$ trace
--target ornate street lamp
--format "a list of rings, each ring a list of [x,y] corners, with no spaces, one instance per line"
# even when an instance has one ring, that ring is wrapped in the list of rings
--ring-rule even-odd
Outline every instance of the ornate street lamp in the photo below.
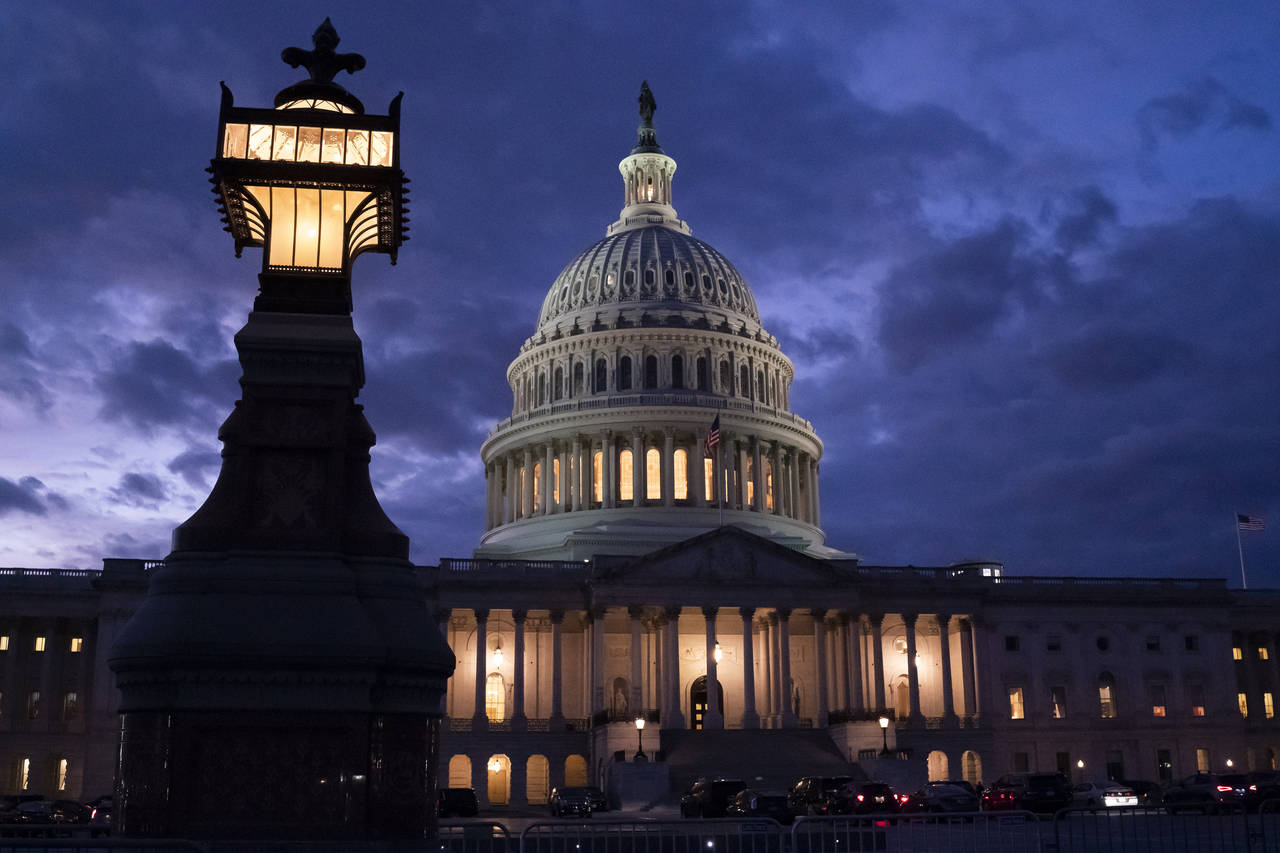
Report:
[[[878,719],[878,723],[882,731],[882,750],[880,754],[882,757],[890,754],[887,743],[887,731],[890,721],[887,716],[882,715]]]
[[[337,54],[338,35],[327,18],[314,35],[314,49],[288,48],[281,55],[290,66],[306,66],[311,77],[277,93],[274,109],[235,106],[232,92],[223,83],[217,149],[209,170],[226,229],[234,237],[237,258],[245,246],[263,247],[263,264],[255,310],[332,314],[351,313],[350,272],[353,259],[364,252],[388,253],[395,264],[398,248],[407,237],[406,179],[400,168],[400,92],[391,102],[386,116],[367,115],[361,102],[332,79],[341,69],[353,73],[366,65],[360,54]]]
[[[635,755],[635,761],[647,760],[643,750],[642,735],[643,730],[646,724],[646,719],[642,716],[637,716],[634,721],[638,736],[637,751]]]

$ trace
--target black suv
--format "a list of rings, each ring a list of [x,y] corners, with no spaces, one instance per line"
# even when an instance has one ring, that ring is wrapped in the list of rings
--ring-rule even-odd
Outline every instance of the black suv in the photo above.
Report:
[[[788,805],[795,816],[842,814],[848,813],[850,806],[850,793],[844,789],[852,783],[852,778],[848,776],[812,776],[800,778],[792,787],[788,793]]]
[[[1041,813],[1053,813],[1072,804],[1073,796],[1070,784],[1062,773],[1016,773],[1001,777],[984,793],[982,803],[984,809],[1004,809],[1023,810]]]
[[[473,788],[441,788],[438,793],[437,801],[438,805],[437,812],[439,817],[449,817],[453,816],[466,817],[475,817],[478,813],[478,800]]]
[[[742,780],[728,779],[711,779],[703,778],[694,782],[681,798],[680,803],[681,816],[687,818],[718,818],[727,816],[727,806],[730,799],[747,786]]]

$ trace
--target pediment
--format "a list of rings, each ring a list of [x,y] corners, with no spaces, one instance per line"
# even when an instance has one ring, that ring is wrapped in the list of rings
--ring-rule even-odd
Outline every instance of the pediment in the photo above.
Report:
[[[642,556],[629,558],[611,567],[606,576],[609,582],[628,585],[673,587],[685,584],[693,586],[784,586],[793,587],[820,586],[829,588],[838,578],[837,571],[824,560],[812,557],[737,527],[722,527]]]

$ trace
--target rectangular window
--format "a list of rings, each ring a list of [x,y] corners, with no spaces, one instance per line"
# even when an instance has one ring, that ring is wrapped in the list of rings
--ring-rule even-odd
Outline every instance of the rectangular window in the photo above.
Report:
[[[1166,784],[1172,780],[1172,767],[1171,750],[1165,749],[1157,749],[1157,776],[1160,782]]]
[[[9,635],[0,635],[0,652],[4,651],[8,651],[9,647]]]
[[[34,652],[44,652],[46,648],[46,637],[42,636],[38,636],[34,639],[33,648]]]
[[[1062,638],[1057,635],[1049,635],[1046,641],[1046,651],[1054,653],[1061,652],[1062,648]]]
[[[1237,661],[1241,661],[1243,658],[1243,649],[1239,646],[1234,646],[1232,649],[1232,656],[1233,660]]]
[[[1071,765],[1070,754],[1067,752],[1057,752],[1055,758],[1056,767],[1059,773],[1070,779],[1071,771]]]
[[[1196,756],[1197,772],[1202,773],[1206,773],[1210,772],[1210,756],[1208,748],[1196,748],[1195,752]]]
[[[25,757],[20,761],[19,778],[19,788],[24,791],[29,790],[31,781],[30,775],[31,767],[31,758]]]
[[[561,479],[560,472],[560,459],[558,457],[552,459],[552,501],[558,507],[560,503],[560,483]]]
[[[1160,652],[1160,639],[1158,635],[1149,635],[1146,639],[1146,649],[1150,652]]]
[[[1243,692],[1239,692],[1237,695],[1238,708],[1241,715],[1247,718],[1248,714],[1247,694]]]
[[[1015,752],[1013,756],[1014,760],[1014,768],[1015,772],[1028,772],[1029,768],[1029,755],[1025,752]]]
[[[1050,705],[1052,718],[1057,719],[1066,719],[1065,706],[1065,686],[1052,686],[1050,689]]]
[[[1257,649],[1257,655],[1258,659],[1264,661],[1269,660],[1269,650],[1264,646],[1259,646]]]
[[[1125,779],[1123,755],[1122,751],[1107,751],[1105,755],[1106,774],[1107,779],[1114,780]]]
[[[683,449],[677,449],[672,456],[673,472],[674,500],[688,500],[688,486],[689,480],[687,452]]]
[[[633,460],[633,452],[629,449],[623,449],[619,456],[619,500],[628,501],[633,500],[633,481],[634,477]]]
[[[1151,696],[1152,716],[1162,718],[1167,717],[1167,707],[1165,686],[1161,685],[1153,685],[1150,689]]]
[[[67,779],[69,766],[66,758],[59,760],[58,764],[57,783],[57,791],[67,791]]]
[[[76,691],[70,691],[65,694],[63,703],[62,716],[63,720],[75,720],[78,714],[78,696]]]
[[[1117,717],[1117,712],[1114,694],[1114,687],[1109,683],[1104,683],[1099,685],[1098,691],[1100,706],[1100,716],[1105,719],[1111,719]]]
[[[646,476],[646,500],[657,501],[662,499],[662,477],[661,454],[656,448],[651,448],[645,453]]]
[[[40,714],[40,692],[37,690],[33,690],[28,693],[27,706],[27,713],[28,719],[34,720],[39,718]]]
[[[599,504],[603,502],[603,472],[602,470],[603,458],[601,451],[597,451],[593,453],[592,462],[592,499],[595,503]]]
[[[1191,707],[1191,713],[1193,717],[1203,717],[1206,715],[1205,708],[1205,697],[1203,685],[1191,685],[1188,689]]]
[[[1020,638],[1016,635],[1005,635],[1005,650],[1009,652],[1018,652],[1020,649]]]
[[[1198,635],[1185,635],[1184,640],[1184,645],[1185,651],[1194,653],[1199,651],[1199,640]]]
[[[69,651],[72,653],[80,653],[83,649],[83,638],[79,637],[71,637],[69,645]]]
[[[1264,714],[1267,719],[1272,719],[1275,715],[1273,694],[1270,692],[1265,692],[1263,695]]]
[[[714,460],[711,458],[704,458],[704,493],[708,501],[717,501],[716,493],[716,486],[714,470]]]
[[[1010,719],[1015,720],[1019,720],[1024,719],[1025,713],[1024,713],[1023,690],[1021,687],[1009,687],[1008,692],[1010,711]]]

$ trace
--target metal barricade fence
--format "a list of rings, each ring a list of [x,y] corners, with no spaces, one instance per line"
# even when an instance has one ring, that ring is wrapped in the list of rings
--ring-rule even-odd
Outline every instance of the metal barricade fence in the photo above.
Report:
[[[791,853],[943,853],[1038,853],[1042,850],[1040,821],[1031,812],[1005,811],[955,814],[926,814],[808,817],[797,818],[791,829]]]
[[[1228,814],[1169,814],[1163,809],[1122,807],[1090,810],[1069,808],[1056,813],[1053,823],[1053,840],[1057,853],[1200,853],[1252,853],[1265,849],[1259,821],[1241,810]]]
[[[520,836],[520,853],[786,853],[786,832],[776,821],[763,818],[746,819],[656,820],[594,820],[579,822],[538,822],[527,827]]]
[[[0,853],[44,853],[48,851],[72,851],[76,853],[171,853],[207,853],[209,845],[203,842],[180,839],[127,839],[102,837],[103,827],[69,823],[43,825],[31,824],[5,825],[0,828]]]
[[[1257,829],[1260,839],[1260,849],[1268,853],[1280,853],[1280,799],[1270,799],[1262,802],[1259,806],[1257,817]]]
[[[480,820],[469,820],[464,822],[442,822],[438,824],[438,845],[428,848],[435,853],[515,853],[519,848],[518,839],[513,839],[505,825],[496,822]]]

